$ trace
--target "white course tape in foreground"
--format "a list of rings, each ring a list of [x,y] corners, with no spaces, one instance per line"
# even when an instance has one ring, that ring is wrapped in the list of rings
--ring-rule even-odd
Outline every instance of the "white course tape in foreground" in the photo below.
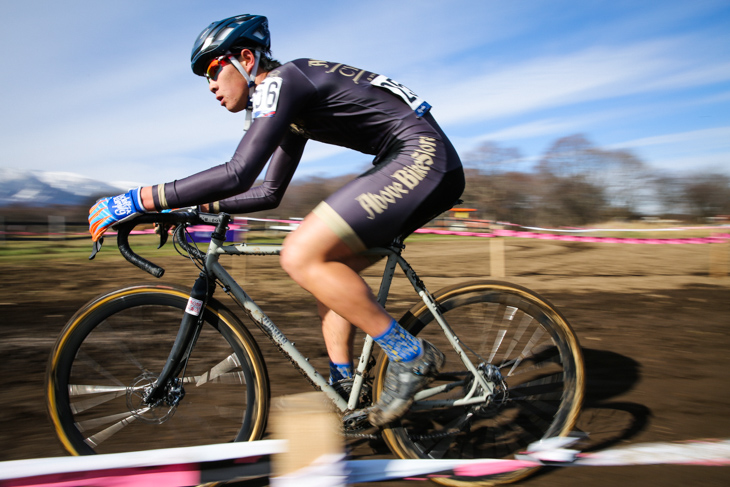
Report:
[[[392,479],[425,476],[439,472],[451,472],[460,477],[481,477],[514,471],[520,469],[547,465],[554,466],[621,466],[667,464],[695,465],[700,466],[730,466],[730,440],[704,440],[676,443],[649,443],[632,445],[605,451],[585,454],[564,447],[576,442],[573,438],[552,438],[544,442],[532,443],[527,452],[512,460],[368,460],[347,462],[348,478],[349,483],[369,482]]]
[[[164,449],[112,454],[46,458],[12,461],[0,463],[0,480],[65,474],[79,472],[155,467],[173,465],[206,463],[276,454],[286,451],[286,442],[282,440],[264,440],[253,442],[229,443],[193,447]]]
[[[703,440],[675,443],[644,443],[593,453],[584,453],[566,448],[576,440],[571,438],[556,438],[532,444],[525,453],[512,460],[484,459],[468,460],[353,460],[344,462],[344,468],[337,470],[344,473],[347,484],[403,478],[424,477],[438,473],[463,477],[481,477],[544,465],[559,466],[617,466],[669,464],[712,466],[730,466],[730,440]],[[212,462],[275,454],[285,451],[286,442],[281,440],[265,440],[256,442],[227,444],[81,457],[66,457],[13,461],[0,463],[0,485],[75,485],[72,480],[73,473],[94,471],[98,472],[182,464],[197,465]],[[44,476],[43,483],[18,483],[21,478],[38,478]],[[115,486],[136,484],[120,482],[118,478]],[[52,480],[52,476],[58,476],[57,483]]]

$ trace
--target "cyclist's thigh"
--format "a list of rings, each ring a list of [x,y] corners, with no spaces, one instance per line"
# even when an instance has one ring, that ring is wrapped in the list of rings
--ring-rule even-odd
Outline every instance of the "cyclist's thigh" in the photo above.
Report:
[[[455,170],[445,171],[452,156],[448,147],[435,138],[421,137],[406,142],[390,158],[341,188],[317,206],[313,212],[356,252],[368,248],[389,244],[395,237],[412,231],[452,205],[462,193],[464,185],[463,171],[460,166]]]

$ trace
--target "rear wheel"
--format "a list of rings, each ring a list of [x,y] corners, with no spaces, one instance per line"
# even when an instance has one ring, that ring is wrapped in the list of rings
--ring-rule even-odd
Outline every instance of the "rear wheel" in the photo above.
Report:
[[[522,287],[494,281],[477,281],[443,289],[434,295],[446,321],[453,330],[466,354],[481,374],[494,388],[490,401],[478,404],[424,410],[415,405],[406,416],[383,431],[383,437],[393,452],[402,458],[454,458],[458,459],[509,458],[539,439],[569,434],[577,419],[584,391],[584,368],[579,343],[565,318],[546,300]],[[432,314],[424,304],[418,304],[400,320],[404,328],[436,345],[446,356],[447,360],[442,372],[429,387],[458,383],[456,387],[428,399],[433,400],[462,398],[474,387],[474,379],[452,348]],[[438,477],[432,480],[447,485],[490,485],[518,480],[535,469],[523,469],[519,471],[496,475]],[[375,390],[376,400],[382,392],[387,360],[383,354]]]
[[[62,332],[51,354],[46,378],[47,406],[58,436],[66,449],[72,454],[112,453],[174,447],[180,447],[259,439],[264,433],[268,413],[269,391],[268,377],[260,350],[247,330],[234,315],[214,299],[210,299],[204,314],[204,324],[178,388],[168,390],[167,398],[156,406],[147,406],[142,399],[145,389],[154,383],[168,357],[189,297],[188,292],[162,286],[142,286],[115,291],[90,302],[72,318]]]

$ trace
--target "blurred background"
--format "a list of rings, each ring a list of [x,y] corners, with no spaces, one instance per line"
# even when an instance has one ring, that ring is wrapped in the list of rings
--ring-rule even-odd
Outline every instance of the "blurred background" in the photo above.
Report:
[[[203,79],[192,74],[188,60],[195,37],[211,22],[246,12],[269,16],[274,57],[282,61],[303,57],[339,62],[390,76],[422,96],[456,147],[468,171],[464,204],[428,225],[437,229],[477,232],[513,230],[552,233],[657,239],[686,238],[709,245],[644,245],[550,239],[413,236],[406,255],[432,291],[461,280],[500,278],[534,289],[552,301],[571,322],[583,345],[589,379],[580,430],[591,432],[594,450],[637,442],[730,438],[730,391],[727,387],[730,247],[730,5],[727,0],[498,1],[478,0],[266,1],[127,0],[123,2],[28,0],[2,3],[0,38],[4,56],[0,79],[0,303],[0,406],[0,461],[63,455],[46,415],[43,383],[47,358],[58,333],[77,309],[101,292],[149,278],[109,248],[89,263],[88,209],[98,197],[118,194],[132,187],[173,181],[229,160],[243,134],[243,117],[220,108]],[[308,295],[285,276],[276,259],[231,260],[225,265],[266,307],[313,360],[325,360],[316,308]],[[372,156],[311,142],[280,208],[247,217],[286,220],[304,217],[319,201],[370,165]],[[526,481],[524,485],[728,485],[728,467],[656,467],[603,470],[563,469]],[[151,236],[140,236],[135,248],[168,270],[160,283],[189,286],[199,271]],[[273,347],[264,348],[275,396],[310,389]],[[242,228],[280,239],[289,223],[252,221]],[[414,303],[405,283],[388,304],[398,316]],[[499,259],[503,275],[493,273]]]
[[[83,223],[88,206],[99,196],[117,194],[137,185],[167,182],[228,161],[242,135],[243,118],[219,107],[204,81],[190,72],[189,57],[194,38],[211,22],[249,10],[269,16],[274,56],[282,61],[304,56],[335,61],[386,74],[411,88],[433,105],[433,112],[457,148],[468,169],[469,182],[463,200],[472,218],[542,226],[579,226],[647,218],[696,224],[721,222],[730,211],[730,5],[725,0],[629,2],[520,1],[376,1],[364,3],[272,1],[261,5],[229,1],[207,4],[188,0],[151,2],[133,0],[117,4],[79,0],[64,2],[30,0],[3,5],[0,34],[5,51],[0,91],[0,232],[24,221],[47,220],[49,215]],[[370,156],[310,141],[292,187],[279,210],[265,216],[302,217],[322,198],[370,165]]]

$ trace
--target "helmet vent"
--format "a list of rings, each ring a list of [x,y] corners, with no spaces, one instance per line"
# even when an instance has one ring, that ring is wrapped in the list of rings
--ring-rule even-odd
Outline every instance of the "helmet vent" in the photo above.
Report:
[[[227,27],[227,28],[221,31],[216,37],[216,39],[219,43],[226,39],[235,29],[234,27]]]

